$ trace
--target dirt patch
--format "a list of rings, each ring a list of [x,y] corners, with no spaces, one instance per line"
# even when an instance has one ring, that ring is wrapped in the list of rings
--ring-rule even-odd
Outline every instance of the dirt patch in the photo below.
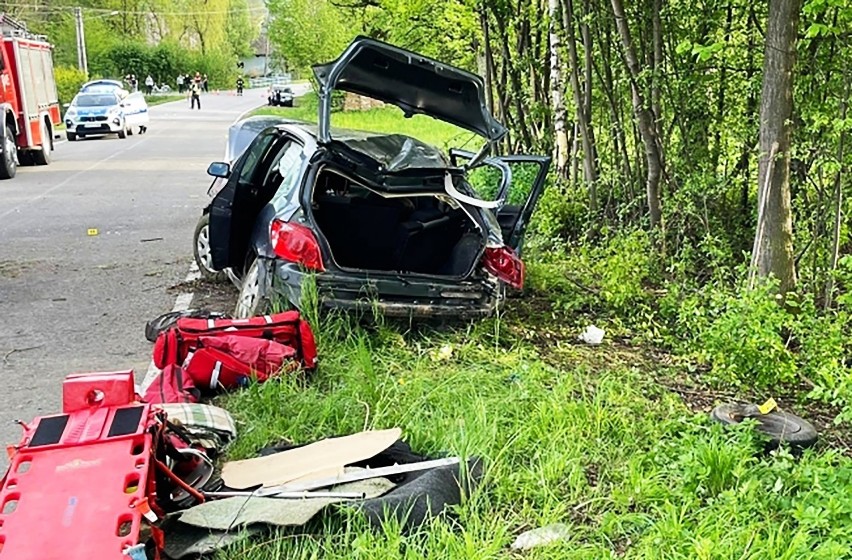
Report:
[[[33,268],[38,263],[30,261],[0,261],[0,277],[3,277],[12,279],[17,278]]]

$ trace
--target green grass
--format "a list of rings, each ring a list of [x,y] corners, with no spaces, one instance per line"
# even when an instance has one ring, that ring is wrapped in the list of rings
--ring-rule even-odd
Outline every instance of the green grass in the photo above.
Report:
[[[148,106],[152,106],[171,102],[175,101],[179,101],[185,99],[185,96],[181,94],[165,94],[161,95],[155,95],[145,96],[146,102]]]
[[[331,121],[332,127],[387,133],[398,133],[408,135],[446,150],[452,147],[464,147],[470,150],[474,150],[482,145],[481,140],[474,134],[458,127],[423,115],[416,115],[406,119],[401,111],[393,105],[364,111],[333,111]],[[296,106],[292,108],[280,107],[264,107],[256,110],[252,114],[271,114],[316,123],[318,118],[318,101],[315,94],[311,93],[296,99]]]
[[[331,316],[316,323],[322,359],[320,369],[307,381],[293,378],[251,387],[224,400],[238,421],[241,432],[231,457],[251,457],[258,448],[285,438],[299,442],[371,428],[402,427],[405,439],[420,453],[483,457],[488,468],[485,482],[451,518],[438,520],[414,535],[403,535],[394,523],[379,531],[369,530],[357,515],[333,515],[304,535],[238,545],[220,557],[237,559],[298,558],[512,558],[509,545],[521,531],[558,521],[572,527],[570,540],[529,553],[528,558],[657,558],[661,559],[714,558],[848,558],[852,553],[852,499],[846,494],[852,479],[852,462],[832,452],[807,453],[798,461],[784,451],[768,457],[748,428],[728,431],[689,411],[678,396],[665,390],[653,380],[666,371],[652,369],[635,355],[609,345],[588,349],[564,340],[551,340],[552,348],[530,343],[534,330],[519,317],[440,329],[380,323],[367,329],[350,319]]]
[[[373,428],[402,427],[405,438],[419,453],[483,458],[487,467],[484,483],[448,518],[438,519],[414,534],[403,534],[395,523],[373,531],[358,514],[342,511],[309,526],[306,531],[284,532],[236,545],[217,557],[229,559],[468,559],[521,558],[508,547],[519,532],[557,522],[571,526],[570,539],[522,555],[531,559],[730,559],[735,560],[852,558],[852,460],[824,446],[795,459],[786,450],[767,455],[749,426],[727,431],[691,409],[661,382],[689,375],[684,367],[664,366],[641,349],[611,343],[618,320],[595,319],[610,334],[600,347],[579,346],[575,339],[585,325],[578,310],[549,301],[579,288],[565,281],[553,290],[552,272],[529,252],[529,294],[493,319],[442,327],[378,321],[366,322],[340,315],[318,316],[312,303],[306,314],[317,332],[321,363],[311,378],[292,377],[248,388],[221,399],[238,421],[239,438],[229,453],[231,458],[252,457],[260,447],[285,439],[301,442]],[[433,121],[406,121],[387,108],[364,112],[335,114],[336,124],[354,128],[389,127],[417,122],[416,135],[445,146],[453,137]],[[260,110],[313,121],[317,106],[309,98],[293,109]]]

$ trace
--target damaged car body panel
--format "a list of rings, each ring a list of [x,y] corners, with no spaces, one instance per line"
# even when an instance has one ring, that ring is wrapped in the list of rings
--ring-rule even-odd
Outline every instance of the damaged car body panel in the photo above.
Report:
[[[264,313],[276,295],[299,308],[303,289],[310,280],[324,306],[394,316],[439,317],[474,317],[493,313],[508,285],[518,288],[523,285],[524,267],[517,254],[527,222],[543,189],[550,158],[534,156],[490,157],[456,150],[449,154],[409,136],[335,129],[333,139],[321,101],[319,127],[282,119],[277,122],[255,120],[252,126],[231,128],[243,137],[265,124],[271,125],[259,131],[229,169],[224,185],[209,206],[209,231],[213,268],[239,271],[238,317]],[[336,88],[368,94],[401,107],[409,114],[424,113],[483,135],[488,145],[506,132],[485,108],[481,78],[372,39],[357,39],[336,62],[317,68],[326,78],[320,98]],[[482,198],[470,184],[466,174],[483,165],[497,170],[493,184],[497,196]],[[527,192],[514,193],[511,167],[518,162],[538,166]],[[380,78],[392,68],[409,80],[398,91],[396,80],[379,89]],[[239,148],[229,145],[232,158]]]

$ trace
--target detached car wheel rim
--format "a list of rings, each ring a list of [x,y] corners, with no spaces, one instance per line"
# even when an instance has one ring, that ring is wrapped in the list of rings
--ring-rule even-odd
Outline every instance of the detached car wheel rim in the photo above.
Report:
[[[259,281],[258,266],[256,261],[250,268],[243,281],[243,285],[239,295],[236,314],[240,318],[251,317],[254,313],[259,295]]]
[[[212,260],[209,241],[209,226],[204,226],[199,232],[196,242],[197,251],[200,263],[206,271],[211,273],[215,272],[212,267]]]

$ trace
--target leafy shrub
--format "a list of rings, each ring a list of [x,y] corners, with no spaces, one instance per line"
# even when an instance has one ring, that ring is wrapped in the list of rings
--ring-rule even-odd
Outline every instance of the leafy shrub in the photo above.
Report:
[[[221,51],[213,50],[203,53],[184,48],[175,43],[164,42],[154,46],[137,42],[124,42],[113,46],[106,51],[102,59],[98,62],[100,71],[105,75],[120,77],[130,74],[135,74],[141,83],[149,73],[157,83],[168,83],[173,89],[176,85],[175,81],[178,74],[193,73],[207,74],[211,88],[228,88],[233,86],[236,78],[236,69],[234,56]]]
[[[796,375],[796,362],[788,344],[796,320],[776,299],[775,282],[764,282],[752,289],[725,290],[718,285],[710,285],[695,297],[685,299],[681,308],[678,325],[684,331],[692,334],[691,344],[698,361],[712,365],[712,375],[717,381],[756,388],[764,388],[793,380]]]
[[[57,66],[54,70],[55,79],[60,103],[69,103],[79,90],[82,85],[86,82],[86,75],[79,69],[72,67]]]

